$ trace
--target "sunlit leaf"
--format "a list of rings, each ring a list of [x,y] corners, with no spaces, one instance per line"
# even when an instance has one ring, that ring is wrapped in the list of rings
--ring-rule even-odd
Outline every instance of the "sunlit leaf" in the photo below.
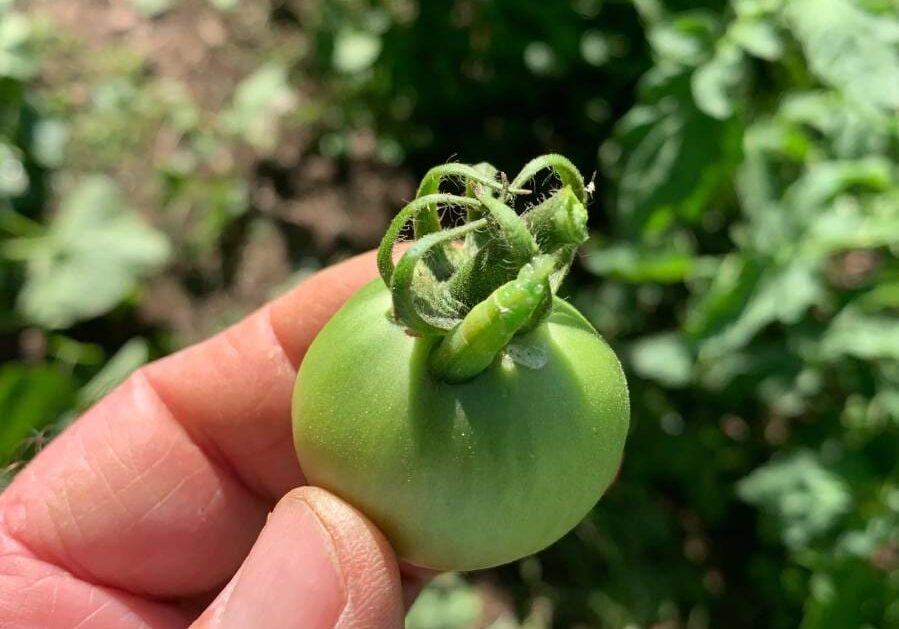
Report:
[[[622,243],[613,245],[598,244],[588,249],[581,259],[582,265],[591,272],[599,275],[636,283],[668,283],[681,282],[694,275],[707,273],[714,263],[710,259],[693,256],[690,252],[672,248],[643,248]]]
[[[801,451],[780,459],[774,460],[755,470],[737,485],[737,493],[744,500],[760,508],[778,523],[783,542],[789,547],[796,548],[807,546],[816,538],[830,529],[850,508],[851,497],[842,479],[824,467],[816,455],[806,451]]]
[[[11,197],[22,195],[28,190],[29,184],[28,176],[22,161],[22,153],[17,147],[7,144],[0,140],[0,196]]]
[[[238,0],[210,0],[211,4],[215,7],[221,11],[226,12],[232,11],[234,9],[238,6]]]
[[[696,11],[678,15],[671,19],[663,21],[653,26],[649,32],[649,40],[656,55],[666,62],[674,62],[689,66],[693,66],[701,62],[708,53],[714,38],[717,21],[713,13],[702,11]]]
[[[821,343],[821,353],[825,358],[834,359],[843,356],[852,356],[863,359],[886,359],[899,360],[899,327],[896,314],[866,314],[856,307],[848,306],[838,315],[828,329]]]
[[[591,65],[596,66],[600,66],[606,63],[610,59],[611,55],[610,45],[607,36],[600,32],[596,31],[586,31],[583,36],[580,43],[580,48],[581,54],[585,61]]]
[[[51,224],[46,236],[27,243],[27,280],[19,298],[19,306],[24,316],[33,323],[50,328],[64,328],[79,320],[97,316],[113,308],[133,290],[138,280],[159,268],[168,258],[170,247],[165,236],[144,224],[126,205],[119,190],[111,180],[97,176],[85,180],[63,201],[59,214]]]
[[[751,17],[747,17],[736,20],[729,31],[730,37],[747,52],[752,55],[768,61],[775,61],[781,56],[783,48],[782,40],[774,25],[767,21]]]
[[[849,0],[791,0],[785,4],[785,14],[797,38],[801,42],[811,68],[825,83],[835,86],[856,99],[894,112],[899,105],[899,51],[896,46],[899,30],[894,13],[875,16],[863,10]]]
[[[811,225],[803,249],[819,254],[826,254],[842,250],[868,248],[899,245],[899,189],[894,194],[882,195],[862,202],[854,197],[848,197],[838,200],[819,216]]]
[[[783,192],[780,199],[773,198],[775,192],[768,165],[760,154],[749,154],[742,167],[738,181],[741,196],[751,220],[749,227],[749,240],[757,250],[774,255],[803,243],[806,251],[824,252],[822,248],[828,239],[834,240],[832,247],[838,248],[840,241],[863,243],[866,238],[876,243],[890,237],[890,231],[871,235],[856,230],[834,235],[833,230],[852,226],[870,231],[865,225],[869,221],[875,231],[880,227],[889,227],[896,210],[890,211],[891,202],[887,200],[880,208],[875,201],[870,212],[851,208],[857,201],[840,201],[840,195],[853,190],[857,195],[860,191],[882,192],[888,189],[892,180],[891,168],[885,160],[873,158],[862,160],[831,161],[812,164]]]
[[[222,122],[226,129],[260,150],[270,150],[275,146],[281,118],[296,105],[296,98],[288,82],[286,67],[278,63],[272,62],[259,68],[237,86],[231,103],[222,116]]]
[[[834,91],[815,90],[787,94],[777,112],[777,117],[780,121],[793,125],[805,125],[816,133],[824,135],[834,156],[840,158],[854,158],[887,153],[892,138],[896,133],[895,125],[890,126],[890,115],[868,105],[845,97]]]
[[[163,14],[173,6],[174,6],[177,0],[131,0],[132,4],[139,13],[148,17],[154,17]]]
[[[448,574],[437,578],[429,584],[419,596],[407,615],[405,623],[406,629],[463,629],[473,626],[480,616],[482,604],[479,596],[473,588],[456,575]]]
[[[69,139],[69,126],[57,119],[46,119],[38,122],[34,129],[34,141],[33,152],[36,159],[43,165],[50,168],[60,167],[64,161],[66,145]]]
[[[764,327],[774,322],[795,323],[814,304],[822,297],[822,286],[817,263],[808,260],[796,259],[780,266],[774,265],[763,269],[757,262],[746,262],[731,257],[723,262],[711,286],[689,315],[688,328],[694,337],[701,339],[701,350],[712,355],[718,355],[744,346]]]
[[[368,69],[378,57],[382,48],[382,42],[380,37],[372,32],[360,30],[355,28],[348,27],[341,30],[335,38],[332,63],[337,71],[347,74],[353,74]]]
[[[678,387],[686,385],[691,380],[692,357],[685,340],[675,333],[664,333],[641,338],[630,346],[630,359],[631,365],[635,372],[643,377],[656,381],[663,385],[671,387]]]
[[[743,78],[743,56],[738,48],[728,45],[718,49],[712,59],[698,68],[692,76],[692,92],[698,108],[706,114],[718,119],[725,119],[734,113],[735,102],[737,89]]]
[[[523,56],[524,62],[527,68],[534,74],[538,76],[550,76],[559,72],[559,65],[558,58],[554,50],[546,42],[530,42],[524,49]]]
[[[0,78],[5,77],[22,80],[32,77],[37,70],[37,59],[31,43],[32,25],[30,21],[24,14],[0,9]]]

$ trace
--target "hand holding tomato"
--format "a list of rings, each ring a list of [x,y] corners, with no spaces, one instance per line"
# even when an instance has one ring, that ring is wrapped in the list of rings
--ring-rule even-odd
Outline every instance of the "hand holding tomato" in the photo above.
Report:
[[[427,174],[416,197],[393,221],[376,259],[381,278],[358,290],[376,275],[371,254],[328,269],[216,337],[143,368],[73,424],[26,467],[0,497],[0,625],[20,627],[170,627],[251,628],[402,627],[405,603],[423,578],[406,577],[405,595],[394,549],[409,563],[432,569],[475,569],[512,561],[552,543],[577,523],[608,488],[620,460],[629,421],[628,391],[618,359],[581,314],[554,295],[586,233],[588,187],[572,164],[559,155],[534,159],[511,181],[488,165],[444,164]],[[548,168],[564,185],[519,215],[509,203],[530,192],[521,187]],[[394,264],[393,244],[406,221],[413,220],[417,242]],[[442,231],[438,207],[466,208],[466,225]],[[464,182],[464,194],[440,193],[441,181],[456,178]],[[322,489],[300,488],[307,478]]]
[[[0,496],[0,625],[28,629],[109,628],[258,627],[266,628],[401,627],[405,604],[423,582],[421,576],[401,576],[392,550],[374,526],[355,509],[321,489],[299,488],[305,481],[291,441],[290,400],[296,369],[313,337],[350,294],[376,275],[374,256],[365,255],[328,269],[216,337],[143,368],[61,434],[25,468]]]

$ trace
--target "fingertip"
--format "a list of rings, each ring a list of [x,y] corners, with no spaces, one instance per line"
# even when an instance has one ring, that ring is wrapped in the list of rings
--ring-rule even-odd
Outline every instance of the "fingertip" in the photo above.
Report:
[[[290,491],[276,506],[252,550],[235,578],[200,619],[197,626],[225,629],[233,627],[263,626],[272,629],[301,627],[305,629],[347,628],[360,629],[387,629],[402,627],[404,612],[401,581],[396,560],[385,538],[364,516],[334,496],[320,489],[305,487]]]
[[[395,554],[384,536],[365,516],[342,500],[322,489],[308,486],[294,490],[287,495],[290,499],[303,501],[314,511],[331,535],[343,572],[346,576],[347,596],[347,605],[337,626],[366,629],[402,627],[405,609],[401,576]]]

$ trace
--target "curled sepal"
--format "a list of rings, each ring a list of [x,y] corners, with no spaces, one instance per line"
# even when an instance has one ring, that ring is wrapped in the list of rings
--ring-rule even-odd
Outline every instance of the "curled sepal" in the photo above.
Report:
[[[488,298],[477,305],[444,337],[431,354],[429,366],[433,375],[439,379],[452,383],[464,382],[476,376],[490,365],[518,332],[532,320],[534,315],[545,303],[546,299],[551,297],[548,279],[554,271],[556,260],[554,256],[542,255],[535,258],[521,269],[517,278],[499,287]]]
[[[529,191],[518,188],[511,189],[506,187],[494,177],[495,171],[491,172],[489,168],[479,168],[464,164],[450,163],[431,168],[424,176],[419,186],[416,197],[421,198],[438,193],[442,180],[449,178],[455,178],[463,180],[467,184],[476,183],[500,193],[527,194]],[[413,222],[414,228],[414,235],[416,239],[440,230],[441,226],[436,203],[428,203],[422,212],[416,216]]]
[[[522,215],[525,224],[543,252],[552,252],[565,247],[576,247],[582,244],[588,239],[587,222],[587,212],[585,206],[577,197],[570,186],[565,186],[556,192],[541,203]]]
[[[509,192],[521,188],[539,172],[545,169],[554,170],[564,186],[570,186],[580,203],[587,203],[587,192],[582,175],[570,160],[559,154],[549,154],[534,159],[527,163],[511,183],[509,187]]]
[[[481,192],[477,192],[476,197],[481,203],[489,215],[496,223],[504,234],[506,244],[516,259],[523,262],[530,259],[540,251],[536,240],[521,217],[516,212],[501,201]]]
[[[377,256],[377,263],[380,274],[386,285],[390,288],[395,267],[392,258],[394,245],[406,223],[410,220],[415,220],[419,214],[439,205],[453,205],[465,207],[480,207],[480,202],[472,198],[449,194],[430,194],[416,199],[405,206],[393,219],[381,241]]]
[[[452,299],[441,283],[433,281],[426,283],[433,288],[428,295],[421,295],[419,300],[413,289],[416,265],[432,248],[463,238],[468,234],[485,226],[487,219],[481,219],[455,228],[430,234],[416,241],[402,256],[391,273],[392,279],[388,285],[391,289],[393,300],[394,317],[412,332],[422,335],[446,334],[458,321],[458,317],[453,315],[464,309],[464,305]],[[420,305],[427,305],[430,312],[418,307]]]

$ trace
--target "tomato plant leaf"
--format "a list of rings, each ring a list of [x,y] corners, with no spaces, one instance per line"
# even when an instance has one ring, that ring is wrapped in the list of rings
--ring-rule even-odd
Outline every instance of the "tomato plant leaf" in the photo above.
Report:
[[[842,356],[852,356],[857,358],[870,360],[881,359],[890,359],[899,361],[899,326],[895,315],[883,314],[866,314],[853,305],[845,307],[833,321],[822,340],[821,349],[823,357],[833,360]]]
[[[663,385],[670,387],[680,387],[690,383],[693,360],[689,349],[683,338],[678,333],[663,333],[642,338],[631,345],[630,350],[630,363],[635,372],[644,377],[658,382]]]
[[[743,55],[738,47],[728,44],[719,46],[711,60],[700,66],[694,73],[691,80],[692,94],[698,108],[704,113],[716,119],[726,119],[734,113],[736,91],[743,79]]]
[[[422,592],[408,613],[405,625],[407,629],[461,629],[475,625],[481,615],[482,603],[477,591],[456,574],[447,574],[434,579]]]
[[[775,25],[768,21],[752,16],[742,16],[733,23],[728,33],[732,40],[750,54],[766,61],[776,61],[783,53],[783,41]]]
[[[697,275],[704,275],[714,268],[715,263],[713,259],[696,256],[681,247],[641,247],[624,243],[606,246],[594,242],[580,260],[582,264],[588,271],[598,275],[636,283],[660,283],[665,284],[681,282]]]
[[[872,15],[848,0],[792,0],[785,4],[784,13],[794,33],[801,43],[811,69],[823,82],[838,88],[858,101],[893,112],[899,105],[899,51],[895,48],[899,36],[899,24],[893,14]]]
[[[851,497],[843,480],[825,467],[814,453],[807,451],[800,451],[780,459],[774,460],[755,470],[737,484],[737,493],[741,499],[758,507],[778,523],[783,542],[790,548],[805,547],[835,524],[837,520],[850,509]]]
[[[259,68],[239,84],[227,109],[222,113],[221,122],[225,130],[241,138],[255,148],[265,151],[270,150],[276,143],[281,117],[291,110],[296,103],[296,98],[288,82],[286,67],[277,62],[271,62]]]
[[[708,291],[695,306],[688,320],[688,328],[695,338],[701,339],[701,350],[715,356],[743,347],[758,332],[770,323],[777,322],[788,324],[797,322],[807,309],[824,296],[817,263],[809,260],[795,259],[781,265],[773,265],[763,270],[756,261],[742,261],[732,257],[723,261]]]
[[[131,0],[131,3],[140,14],[147,17],[155,17],[161,15],[174,6],[176,0]]]
[[[49,328],[64,328],[79,320],[94,317],[114,307],[134,289],[136,281],[161,267],[168,258],[170,247],[164,235],[144,224],[134,212],[128,209],[117,187],[108,178],[97,176],[84,180],[63,202],[59,213],[44,236],[28,243],[27,280],[19,296],[19,309],[30,322]]]

